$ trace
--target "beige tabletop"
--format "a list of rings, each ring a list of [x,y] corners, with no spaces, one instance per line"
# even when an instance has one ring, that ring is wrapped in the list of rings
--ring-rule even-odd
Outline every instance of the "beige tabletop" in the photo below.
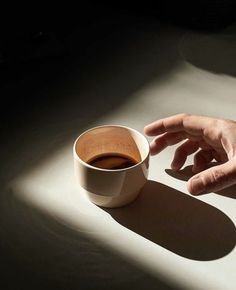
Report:
[[[181,173],[173,173],[170,168],[175,146],[171,147],[151,159],[149,181],[136,201],[124,208],[105,210],[94,205],[84,197],[83,192],[74,179],[73,169],[72,148],[75,138],[86,129],[102,124],[117,124],[131,127],[141,132],[146,124],[159,118],[182,112],[236,119],[236,38],[234,25],[218,33],[200,33],[165,25],[157,26],[150,22],[145,25],[132,24],[121,33],[111,36],[110,43],[100,54],[99,60],[92,59],[82,77],[75,63],[66,76],[57,79],[51,87],[39,89],[35,94],[43,99],[47,94],[59,99],[46,107],[41,104],[38,115],[32,115],[24,134],[16,135],[15,142],[5,152],[2,178],[5,189],[1,197],[2,232],[7,252],[22,271],[15,279],[24,285],[23,278],[31,281],[29,285],[50,285],[64,289],[138,289],[234,290],[236,283],[236,228],[236,187],[216,193],[193,197],[187,192],[186,182],[190,175],[191,157]]]

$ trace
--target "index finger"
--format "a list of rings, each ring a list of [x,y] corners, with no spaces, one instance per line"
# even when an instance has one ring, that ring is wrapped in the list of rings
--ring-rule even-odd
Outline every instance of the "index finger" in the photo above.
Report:
[[[199,135],[203,135],[204,128],[208,127],[210,124],[211,126],[214,124],[211,124],[214,120],[215,119],[203,116],[192,115],[186,114],[180,114],[172,116],[162,119],[158,120],[144,127],[144,133],[149,136],[155,136],[168,132],[175,132],[184,131],[192,135],[199,136]]]

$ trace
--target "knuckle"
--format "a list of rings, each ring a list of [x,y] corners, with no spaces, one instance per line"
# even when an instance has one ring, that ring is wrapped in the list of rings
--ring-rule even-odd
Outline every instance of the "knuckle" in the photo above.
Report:
[[[222,170],[218,169],[213,169],[211,173],[209,182],[206,182],[206,189],[209,190],[213,187],[217,189],[223,188],[225,186],[230,183],[231,179],[231,177],[223,172]]]
[[[213,170],[211,175],[212,179],[212,183],[217,183],[225,181],[227,179],[227,175],[222,172],[222,170],[214,169],[216,170]]]

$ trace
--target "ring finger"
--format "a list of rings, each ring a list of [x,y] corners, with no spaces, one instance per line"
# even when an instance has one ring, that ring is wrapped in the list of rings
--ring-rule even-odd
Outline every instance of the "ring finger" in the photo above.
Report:
[[[184,164],[188,156],[192,154],[198,150],[199,149],[199,145],[198,142],[189,140],[188,140],[185,142],[176,149],[175,154],[173,160],[171,164],[171,168],[174,170],[179,170]]]

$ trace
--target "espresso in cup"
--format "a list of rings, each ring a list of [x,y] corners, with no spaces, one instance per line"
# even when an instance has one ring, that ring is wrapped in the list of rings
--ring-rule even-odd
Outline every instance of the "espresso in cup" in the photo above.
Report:
[[[138,161],[134,159],[129,156],[124,155],[120,154],[113,154],[107,153],[109,154],[105,154],[98,156],[96,156],[89,161],[88,162],[89,165],[99,168],[112,170],[129,168],[129,167],[133,166],[139,162],[140,161]]]
[[[80,186],[84,194],[88,197],[90,201],[100,206],[107,207],[118,207],[128,204],[136,198],[145,184],[147,180],[149,161],[149,144],[146,138],[140,133],[134,129],[122,126],[112,125],[106,125],[93,128],[85,132],[78,137],[74,144],[74,158],[75,174],[78,180]]]

